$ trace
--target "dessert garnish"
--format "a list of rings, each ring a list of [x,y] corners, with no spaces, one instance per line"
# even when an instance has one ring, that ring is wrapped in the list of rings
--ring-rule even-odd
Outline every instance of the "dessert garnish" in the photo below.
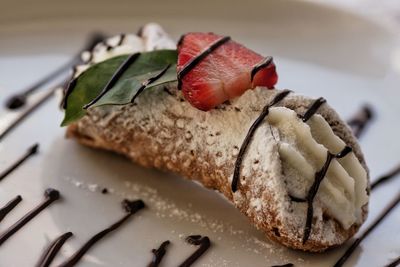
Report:
[[[140,55],[140,53],[137,53],[130,55],[118,68],[107,83],[98,96],[90,102],[83,107],[85,110],[94,104],[102,97],[112,88],[114,87],[117,82],[125,72],[137,59]],[[70,83],[69,87],[72,87]],[[68,90],[73,90],[71,89],[70,89]]]
[[[177,56],[176,50],[160,50],[128,55],[123,55],[112,58],[99,63],[92,66],[71,81],[66,90],[64,99],[65,117],[61,125],[66,125],[83,117],[86,113],[84,108],[95,107],[105,105],[123,105],[130,104],[143,90],[169,83],[177,80],[175,68]]]
[[[69,238],[73,236],[72,232],[66,232],[57,238],[52,242],[50,244],[47,248],[43,253],[43,254],[36,265],[36,267],[49,267],[52,262],[64,244]]]
[[[183,35],[178,45],[178,62],[177,67],[179,86],[188,102],[198,109],[207,111],[228,100],[242,95],[246,90],[260,86],[264,86],[268,88],[273,88],[277,81],[276,69],[271,56],[266,58],[243,46],[231,40],[230,37],[226,37],[210,33],[188,33]]]
[[[355,250],[365,238],[374,231],[378,225],[386,218],[400,202],[400,193],[397,194],[397,195],[381,213],[373,222],[363,233],[361,236],[356,239],[346,251],[340,259],[335,263],[334,267],[339,267],[343,266],[346,261],[350,258],[352,254]]]
[[[387,182],[394,178],[400,174],[400,164],[399,164],[387,173],[378,178],[373,182],[371,184],[371,190],[373,190],[378,186]]]
[[[368,105],[363,105],[353,116],[353,117],[348,120],[347,123],[352,129],[353,133],[356,137],[360,137],[371,120],[373,119],[374,115],[373,109]]]
[[[158,267],[161,262],[163,258],[166,253],[166,249],[170,242],[169,240],[162,242],[158,249],[152,249],[153,257],[151,263],[147,266],[150,267]]]
[[[0,181],[2,181],[2,180],[16,169],[30,157],[38,152],[39,144],[35,143],[37,144],[35,144],[28,148],[27,152],[14,162],[14,163],[1,173],[0,174]]]
[[[186,238],[186,241],[190,244],[197,246],[199,246],[199,248],[182,263],[178,266],[181,267],[188,267],[190,266],[199,258],[206,252],[211,245],[210,239],[206,236],[196,235],[191,235]]]
[[[35,208],[29,212],[25,215],[19,220],[7,229],[2,233],[0,235],[0,246],[25,225],[37,215],[47,207],[55,201],[59,199],[60,197],[59,191],[55,190],[56,189],[48,188],[50,189],[46,189],[44,194],[45,198],[44,201]]]
[[[9,212],[10,212],[22,201],[22,197],[19,195],[17,196],[11,200],[7,203],[1,208],[0,209],[0,222],[7,216]]]
[[[85,255],[88,250],[94,245],[108,234],[112,232],[121,226],[125,222],[133,215],[137,212],[145,207],[144,201],[140,200],[131,201],[129,200],[125,200],[122,202],[123,208],[128,213],[115,223],[95,235],[91,238],[77,251],[68,259],[58,266],[61,267],[71,267],[77,264],[81,258]]]

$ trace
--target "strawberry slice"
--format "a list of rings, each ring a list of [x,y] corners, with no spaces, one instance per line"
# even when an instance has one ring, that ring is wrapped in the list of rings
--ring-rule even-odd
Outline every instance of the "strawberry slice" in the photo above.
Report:
[[[266,58],[243,46],[225,37],[211,33],[189,33],[184,35],[178,45],[178,60],[177,67],[179,86],[182,90],[185,98],[195,107],[201,110],[207,111],[228,100],[242,95],[248,89],[252,89],[258,86],[262,86],[272,89],[277,82],[278,78],[275,67],[271,57]]]

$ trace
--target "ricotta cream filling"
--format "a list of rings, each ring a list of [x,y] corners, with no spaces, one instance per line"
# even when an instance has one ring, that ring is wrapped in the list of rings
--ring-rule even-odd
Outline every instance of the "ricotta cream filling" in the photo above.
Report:
[[[326,161],[328,151],[333,154],[339,153],[346,145],[339,137],[335,135],[332,129],[322,116],[317,114],[305,123],[298,116],[295,111],[289,109],[284,107],[272,107],[267,118],[268,123],[273,127],[277,127],[279,134],[279,152],[285,173],[288,193],[298,198],[305,198],[315,178],[315,173],[319,171]],[[322,210],[337,220],[346,229],[356,222],[361,222],[362,206],[366,204],[368,200],[368,196],[366,191],[367,183],[367,173],[353,152],[340,159],[333,159],[316,196],[314,205],[322,204]]]

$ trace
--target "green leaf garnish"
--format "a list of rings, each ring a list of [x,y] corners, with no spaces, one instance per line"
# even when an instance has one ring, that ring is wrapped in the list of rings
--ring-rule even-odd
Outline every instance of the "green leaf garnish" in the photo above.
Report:
[[[123,105],[131,103],[132,98],[136,95],[144,82],[160,73],[169,65],[171,65],[160,78],[144,87],[144,90],[177,80],[176,66],[177,58],[177,54],[176,50],[156,50],[158,51],[145,52],[140,55],[136,60],[124,73],[115,85],[101,98],[91,107],[96,107],[104,105]],[[65,126],[83,117],[87,113],[82,107],[97,97],[118,68],[130,55],[122,55],[104,61],[92,66],[83,73],[77,79],[76,84],[70,95],[68,96],[64,119],[61,125]]]

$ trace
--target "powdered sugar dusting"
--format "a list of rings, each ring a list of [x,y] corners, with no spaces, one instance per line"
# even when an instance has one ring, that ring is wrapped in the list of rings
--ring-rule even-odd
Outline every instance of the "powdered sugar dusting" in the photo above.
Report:
[[[149,206],[154,213],[160,220],[167,219],[172,219],[180,221],[186,221],[211,232],[215,234],[212,241],[217,244],[230,236],[242,241],[240,247],[232,247],[233,250],[240,249],[249,253],[253,253],[259,257],[264,256],[266,260],[270,261],[267,255],[272,253],[279,259],[278,263],[293,261],[293,259],[288,258],[285,253],[287,249],[268,240],[262,240],[257,237],[251,235],[242,229],[238,229],[228,222],[216,220],[194,210],[190,202],[183,205],[179,205],[172,200],[161,197],[157,189],[149,186],[130,181],[124,181],[124,190],[115,190],[107,185],[90,183],[85,182],[72,177],[63,178],[72,185],[80,189],[93,193],[100,193],[103,188],[108,188],[110,194],[123,198],[137,199],[138,198],[143,199],[147,206]],[[202,266],[222,266],[235,266],[235,263],[225,259],[221,259],[214,263],[210,262]],[[170,231],[171,234],[183,240],[186,238],[186,233],[181,233],[178,229]],[[298,261],[305,261],[299,258]],[[198,230],[200,232],[205,230]]]

